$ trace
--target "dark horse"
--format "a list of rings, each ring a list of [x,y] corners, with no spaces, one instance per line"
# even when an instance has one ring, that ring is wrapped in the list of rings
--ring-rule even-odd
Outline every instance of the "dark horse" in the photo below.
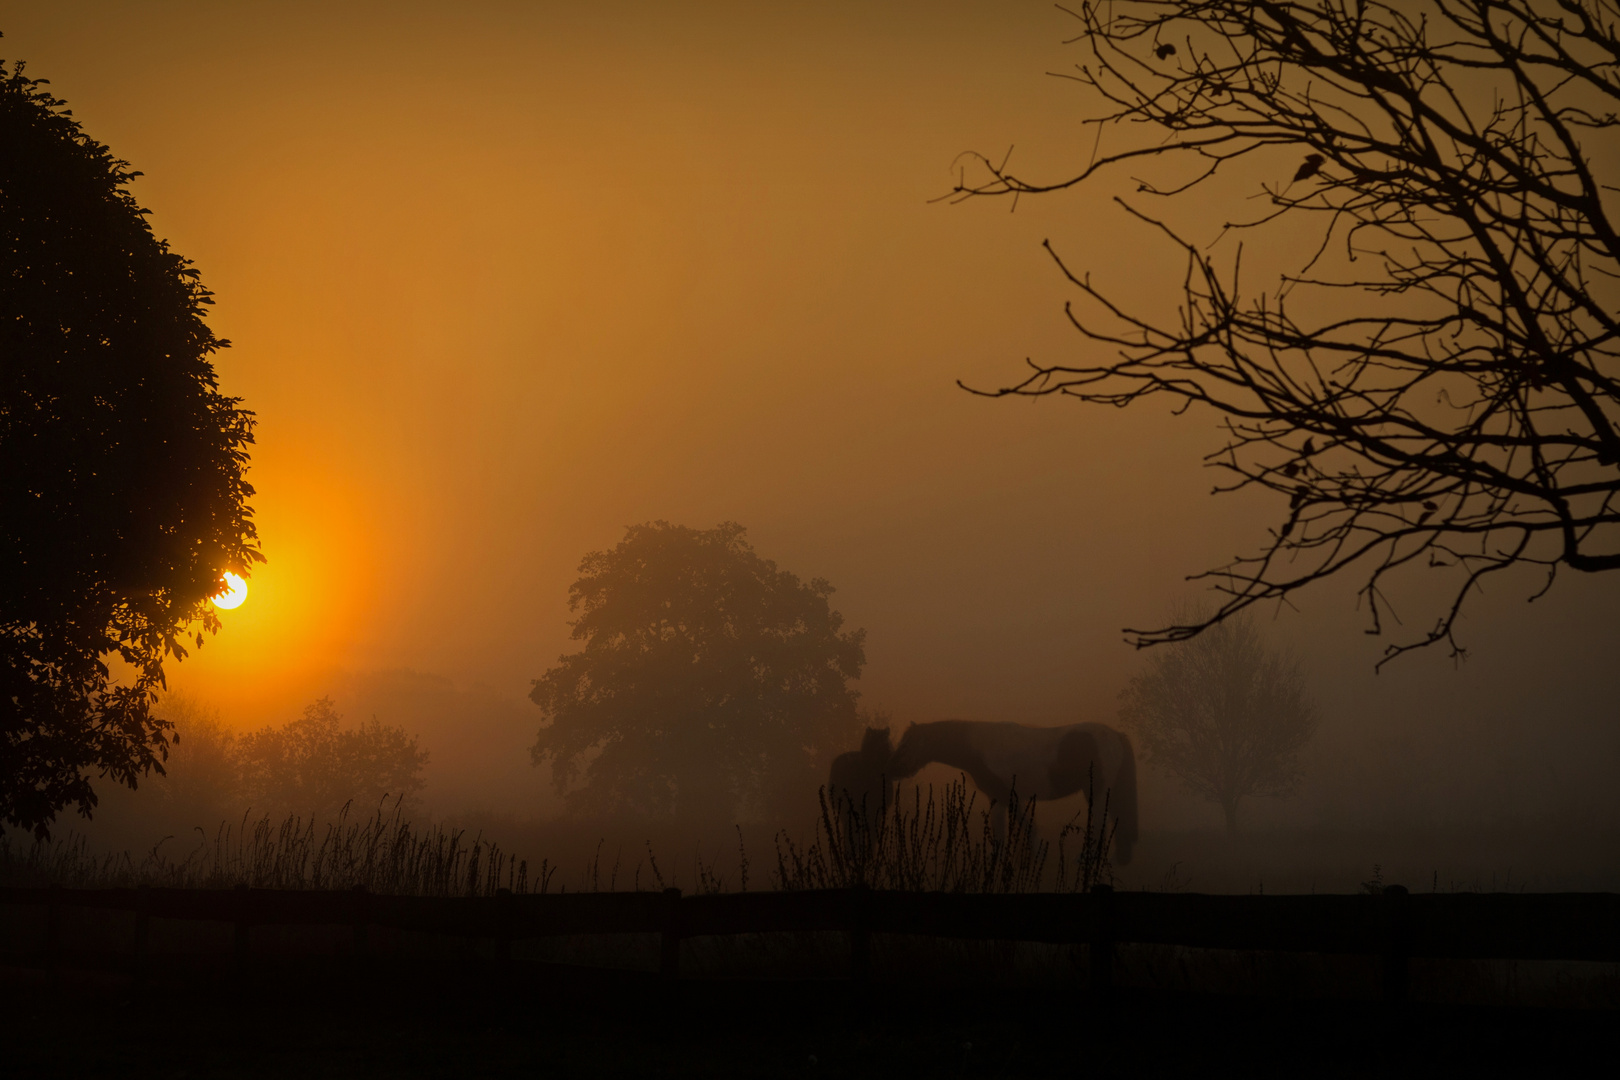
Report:
[[[866,807],[874,813],[891,800],[884,797],[892,794],[893,778],[889,777],[889,792],[883,790],[886,777],[889,773],[893,749],[888,728],[867,728],[860,749],[839,755],[832,762],[829,778],[829,795],[835,799],[847,796],[856,808]]]

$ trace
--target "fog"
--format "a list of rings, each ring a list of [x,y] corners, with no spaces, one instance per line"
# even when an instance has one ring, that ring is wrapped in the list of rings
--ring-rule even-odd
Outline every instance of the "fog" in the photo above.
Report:
[[[171,686],[239,731],[288,721],[323,694],[346,716],[405,727],[431,755],[423,806],[436,817],[525,828],[561,817],[561,799],[528,757],[540,719],[529,685],[569,649],[567,593],[584,553],[613,547],[632,523],[743,524],[758,552],[804,578],[828,578],[848,625],[867,629],[862,703],[904,724],[953,716],[1044,724],[1114,719],[1120,691],[1144,661],[1122,636],[1200,594],[1185,578],[1257,547],[1281,510],[1264,496],[1214,496],[1202,458],[1222,444],[1211,416],[970,397],[956,382],[994,388],[1015,380],[1026,355],[1053,362],[1087,348],[1062,319],[1067,289],[1039,242],[1149,300],[1177,281],[1178,259],[1108,203],[1116,185],[1019,202],[945,203],[960,151],[1014,152],[1028,174],[1057,175],[1092,152],[1076,88],[1047,74],[1071,64],[1069,17],[1047,4],[120,4],[0,5],[0,52],[50,81],[88,131],[145,174],[134,187],[158,234],[193,261],[217,297],[210,324],[234,345],[216,359],[222,387],[258,413],[255,514],[268,558],[220,635],[169,673]],[[1194,887],[1249,888],[1280,859],[1352,866],[1406,858],[1401,872],[1528,873],[1544,885],[1614,888],[1620,803],[1620,578],[1567,574],[1531,605],[1538,577],[1502,575],[1467,608],[1462,664],[1435,648],[1373,671],[1389,637],[1368,637],[1351,580],[1320,587],[1262,618],[1268,636],[1300,654],[1323,719],[1298,796],[1246,806],[1246,829],[1300,839],[1263,869],[1211,869],[1221,812],[1144,769],[1142,859],[1125,880],[1151,881],[1189,859]],[[1417,633],[1423,579],[1394,608]],[[1570,851],[1524,836],[1579,836]],[[130,812],[140,795],[108,801],[105,814]]]

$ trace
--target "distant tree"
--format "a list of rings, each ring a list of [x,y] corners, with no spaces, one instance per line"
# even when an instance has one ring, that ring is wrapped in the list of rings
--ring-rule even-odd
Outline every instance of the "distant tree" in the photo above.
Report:
[[[164,682],[164,661],[186,656],[186,639],[220,627],[208,599],[220,590],[225,569],[244,574],[261,556],[247,501],[253,491],[244,478],[254,422],[237,400],[220,395],[209,355],[228,344],[213,335],[201,318],[210,298],[191,265],[158,239],[127,188],[136,173],[89,136],[42,84],[0,63],[0,821],[45,835],[59,810],[72,803],[87,817],[96,803],[93,775],[132,787],[167,756],[169,726],[150,709]]]
[[[828,605],[833,586],[819,578],[807,583],[756,554],[735,522],[704,531],[658,522],[629,528],[617,548],[586,555],[570,594],[573,639],[584,644],[535,681],[531,697],[546,719],[531,753],[536,765],[549,760],[559,792],[582,780],[567,798],[578,810],[713,817],[757,812],[775,802],[816,790],[822,756],[856,729],[856,692],[847,685],[864,667],[864,630],[843,631],[843,617]]]
[[[238,738],[232,755],[241,783],[238,801],[270,814],[298,813],[330,821],[351,801],[362,813],[369,813],[385,801],[400,800],[407,811],[415,805],[426,783],[422,774],[429,756],[400,728],[384,726],[376,718],[355,728],[346,728],[331,699],[324,697],[307,706],[302,717],[280,728],[266,727]]]
[[[998,395],[1061,394],[1118,407],[1158,395],[1177,409],[1209,408],[1222,420],[1227,444],[1205,460],[1234,478],[1216,489],[1267,488],[1288,503],[1260,552],[1203,575],[1224,598],[1202,621],[1128,633],[1140,644],[1184,640],[1244,609],[1347,571],[1359,575],[1373,634],[1384,630],[1394,574],[1407,566],[1436,568],[1449,582],[1431,623],[1384,656],[1442,641],[1460,654],[1453,630],[1463,602],[1483,578],[1518,565],[1586,572],[1620,569],[1620,260],[1615,134],[1620,88],[1620,3],[1615,0],[1122,0],[1077,7],[1086,61],[1070,74],[1096,101],[1097,148],[1088,167],[1049,182],[1025,180],[1000,159],[973,155],[957,195],[1019,197],[1058,191],[1128,167],[1137,195],[1119,204],[1184,254],[1180,311],[1164,318],[1122,301],[1117,277],[1094,280],[1047,249],[1081,298],[1067,313],[1080,333],[1118,358],[1042,365]],[[1300,252],[1293,272],[1271,279],[1251,266],[1255,253]],[[1252,176],[1253,201],[1222,203],[1217,176]]]
[[[212,827],[240,809],[242,789],[235,736],[223,722],[218,711],[191,698],[171,692],[162,696],[153,711],[173,727],[172,746],[162,775],[152,777],[146,785],[162,804],[154,810],[159,817],[183,830],[196,826]],[[131,808],[141,805],[132,801]]]
[[[1169,645],[1148,654],[1146,670],[1131,680],[1122,696],[1121,721],[1135,735],[1147,761],[1172,773],[1191,791],[1221,805],[1228,834],[1236,833],[1240,800],[1244,798],[1291,795],[1300,777],[1299,754],[1315,732],[1316,712],[1305,690],[1303,675],[1296,660],[1266,648],[1248,616],[1238,616],[1211,627],[1192,640]]]

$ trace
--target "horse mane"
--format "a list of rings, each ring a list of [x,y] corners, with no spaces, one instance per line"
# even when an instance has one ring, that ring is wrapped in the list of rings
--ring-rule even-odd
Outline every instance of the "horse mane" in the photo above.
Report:
[[[908,724],[899,741],[891,753],[887,769],[887,775],[894,780],[908,779],[916,775],[927,762],[921,762],[908,768],[904,760],[904,755],[908,750],[915,754],[915,748],[912,744],[913,737],[923,725],[913,722]],[[944,722],[933,722],[926,726],[935,728]]]

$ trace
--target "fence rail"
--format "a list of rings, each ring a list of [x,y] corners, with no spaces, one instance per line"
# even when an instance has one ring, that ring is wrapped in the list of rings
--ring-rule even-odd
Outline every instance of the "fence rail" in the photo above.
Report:
[[[451,898],[373,895],[360,888],[346,893],[238,888],[223,890],[142,887],[120,889],[0,888],[0,906],[45,907],[48,963],[61,954],[60,913],[72,907],[134,911],[133,957],[144,956],[148,920],[153,918],[233,923],[238,962],[245,962],[249,928],[256,925],[351,925],[357,952],[365,952],[368,927],[494,940],[503,957],[514,940],[570,934],[656,933],[662,936],[661,964],[664,975],[677,976],[682,937],[832,930],[849,934],[851,976],[865,978],[871,933],[1089,945],[1092,989],[1105,994],[1111,985],[1115,943],[1138,943],[1235,950],[1374,955],[1383,958],[1385,996],[1397,1000],[1405,995],[1407,959],[1414,957],[1620,962],[1620,894],[1412,894],[1395,885],[1376,895],[1243,896],[1116,892],[1103,885],[1082,895],[1040,894],[996,895],[839,890],[682,896],[680,891],[527,895],[503,891],[496,896]]]

